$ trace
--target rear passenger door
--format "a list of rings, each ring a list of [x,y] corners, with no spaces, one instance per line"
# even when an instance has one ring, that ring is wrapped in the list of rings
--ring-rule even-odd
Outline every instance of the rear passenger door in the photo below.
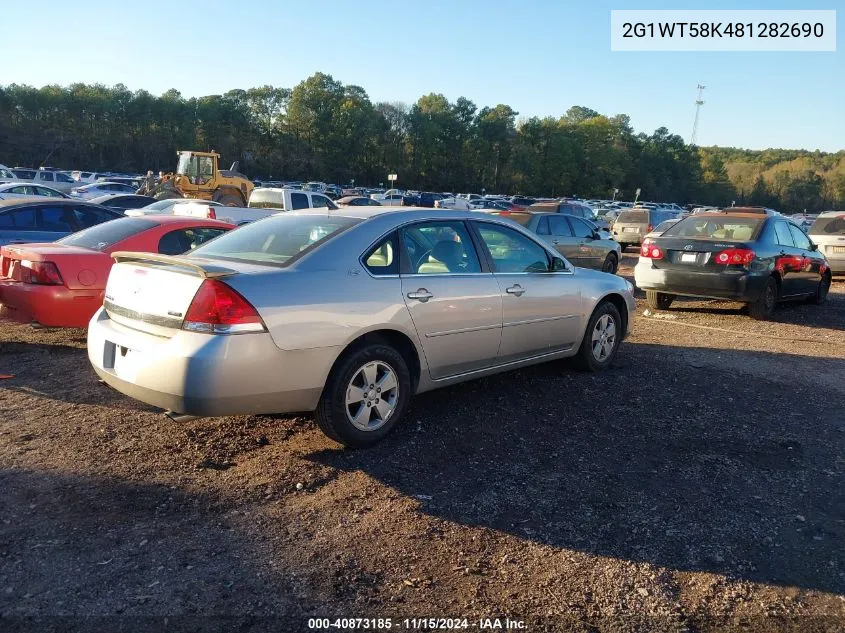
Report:
[[[802,265],[800,270],[797,275],[798,287],[798,292],[802,293],[811,294],[816,291],[819,281],[821,280],[820,267],[823,262],[817,251],[813,251],[811,245],[811,241],[803,231],[792,222],[788,223],[790,232],[794,241],[798,256],[802,257]]]
[[[580,260],[579,266],[590,268],[599,268],[603,260],[601,250],[595,246],[594,227],[587,222],[579,218],[573,217],[566,217],[572,228],[573,235],[576,241]]]
[[[776,246],[775,267],[781,277],[781,296],[787,297],[801,294],[804,283],[800,278],[803,265],[803,257],[795,245],[788,222],[781,220],[776,220],[774,224]]]

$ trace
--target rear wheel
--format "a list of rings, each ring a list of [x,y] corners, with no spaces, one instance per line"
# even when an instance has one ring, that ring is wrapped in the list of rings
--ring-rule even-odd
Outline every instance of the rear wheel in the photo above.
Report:
[[[617,256],[615,252],[610,252],[607,256],[602,266],[601,270],[606,273],[615,274],[618,268],[618,260]]]
[[[615,305],[609,301],[604,301],[595,310],[588,321],[583,340],[575,359],[578,367],[583,370],[594,372],[603,370],[610,366],[617,352],[623,336],[623,329],[621,316]]]
[[[773,277],[769,277],[763,290],[759,298],[755,301],[748,304],[748,311],[750,316],[756,320],[766,320],[770,319],[776,305],[778,294],[778,286],[777,282]]]
[[[347,446],[356,448],[372,445],[388,435],[402,416],[410,398],[411,386],[410,374],[404,359],[393,347],[382,344],[369,344],[347,354],[337,362],[330,375],[315,413],[315,420],[323,432],[332,439]]]
[[[814,304],[820,305],[824,303],[827,299],[832,280],[831,272],[827,271],[819,282],[816,292],[812,295],[811,300]]]
[[[646,290],[646,302],[649,307],[653,309],[668,310],[674,300],[675,295],[650,290]]]

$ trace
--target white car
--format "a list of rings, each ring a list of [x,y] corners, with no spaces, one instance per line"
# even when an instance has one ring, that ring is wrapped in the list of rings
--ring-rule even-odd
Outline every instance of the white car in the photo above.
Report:
[[[36,185],[24,182],[12,182],[0,185],[0,199],[8,199],[37,196],[42,196],[56,198],[67,198],[68,195],[52,188],[40,185]]]
[[[1,164],[0,165],[0,183],[7,183],[18,182],[20,179],[13,173],[11,169]]]
[[[131,217],[142,217],[146,215],[175,215],[175,206],[179,204],[183,204],[189,201],[183,198],[176,198],[152,202],[152,203],[144,207],[133,209],[129,209],[124,212],[125,215]],[[218,207],[225,206],[220,203],[212,201],[201,201],[205,206]]]
[[[434,201],[435,208],[457,210],[471,210],[472,208],[469,201],[464,198],[452,197]]]
[[[77,183],[70,175],[64,172],[44,169],[37,169],[17,168],[12,171],[17,176],[14,181],[43,185],[56,189],[64,193],[69,193]]]
[[[73,188],[69,194],[73,197],[85,200],[104,195],[111,194],[121,193],[125,194],[129,193],[134,194],[136,189],[128,185],[112,182],[97,182],[82,186]]]
[[[102,179],[107,180],[106,174],[100,172],[78,171],[71,172],[71,177],[81,185],[94,183]]]

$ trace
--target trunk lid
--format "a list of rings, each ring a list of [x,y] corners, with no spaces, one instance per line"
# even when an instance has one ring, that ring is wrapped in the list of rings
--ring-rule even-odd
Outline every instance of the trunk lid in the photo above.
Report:
[[[753,245],[743,241],[690,239],[681,237],[657,237],[649,239],[649,244],[658,246],[663,253],[662,259],[651,259],[653,267],[660,269],[673,270],[686,270],[702,272],[717,272],[726,268],[728,264],[716,262],[716,254],[729,249],[746,249],[753,250]]]
[[[160,336],[171,337],[181,328],[186,313],[201,284],[207,279],[217,279],[235,275],[239,272],[213,261],[194,257],[190,258],[138,253],[116,252],[111,255],[116,260],[110,272],[105,292],[104,306],[111,320],[127,327]]]
[[[82,247],[66,246],[54,243],[34,243],[20,246],[5,246],[0,249],[0,278],[22,281],[22,262],[50,262],[56,265],[66,287],[72,289],[87,288],[95,284],[99,277],[103,275],[103,267],[108,267],[108,259],[103,253]],[[103,276],[100,280],[100,284],[105,281]]]

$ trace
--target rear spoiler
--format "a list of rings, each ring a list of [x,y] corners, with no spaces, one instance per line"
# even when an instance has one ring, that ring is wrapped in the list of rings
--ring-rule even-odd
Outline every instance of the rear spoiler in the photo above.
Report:
[[[122,251],[115,251],[111,256],[116,263],[125,262],[130,262],[142,265],[150,265],[154,263],[160,263],[187,269],[199,276],[206,279],[213,279],[235,275],[238,271],[214,265],[201,265],[180,257],[160,254]]]

